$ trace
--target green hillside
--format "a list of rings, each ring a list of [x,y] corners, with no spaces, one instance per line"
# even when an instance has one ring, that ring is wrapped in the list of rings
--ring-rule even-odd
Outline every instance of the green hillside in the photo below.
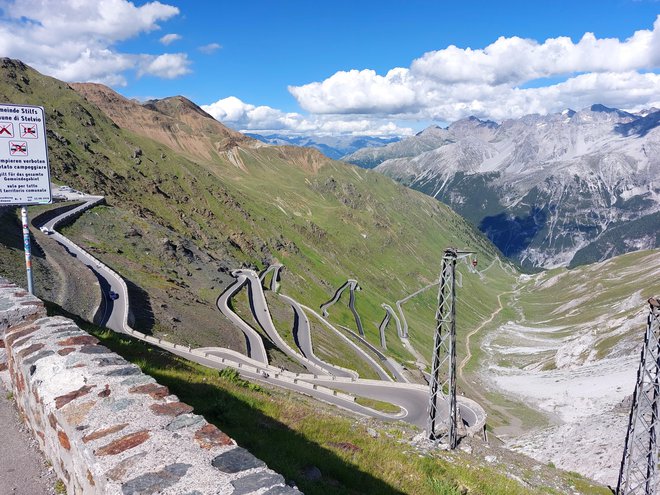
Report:
[[[85,246],[127,278],[143,303],[134,309],[136,326],[144,330],[169,334],[169,338],[194,345],[225,345],[240,348],[241,339],[236,330],[224,323],[213,302],[222,289],[231,279],[227,272],[242,265],[260,268],[276,260],[286,265],[281,291],[314,308],[326,301],[347,278],[357,278],[362,288],[356,302],[369,340],[378,343],[377,328],[384,314],[380,306],[384,302],[391,304],[437,279],[443,249],[448,246],[467,247],[477,250],[481,267],[492,266],[483,276],[464,276],[464,288],[460,292],[462,333],[490,315],[499,290],[506,290],[512,279],[495,260],[497,253],[487,240],[447,207],[376,173],[329,160],[312,150],[289,147],[237,147],[214,151],[209,159],[188,158],[157,142],[119,127],[104,113],[65,84],[41,75],[24,65],[4,59],[0,72],[0,94],[4,101],[42,105],[46,108],[52,175],[57,180],[87,192],[106,195],[107,205],[88,212],[64,233]],[[434,288],[407,303],[407,316],[413,342],[429,356],[436,294]],[[340,304],[331,307],[331,319],[350,328],[355,324]],[[401,360],[411,359],[391,330],[388,349]]]

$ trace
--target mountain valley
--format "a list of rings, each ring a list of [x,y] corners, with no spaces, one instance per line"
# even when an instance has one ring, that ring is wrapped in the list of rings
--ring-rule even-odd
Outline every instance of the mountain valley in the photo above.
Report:
[[[397,336],[393,321],[386,327],[387,355],[423,384],[419,360],[431,360],[441,256],[446,247],[468,248],[476,253],[458,265],[458,347],[460,367],[459,391],[486,407],[493,448],[501,444],[563,469],[577,471],[602,483],[612,483],[625,421],[621,404],[631,392],[643,327],[646,297],[660,293],[658,236],[660,151],[659,110],[640,116],[596,106],[580,111],[497,123],[470,118],[451,125],[448,129],[430,128],[412,138],[356,152],[349,158],[365,168],[328,159],[315,149],[267,144],[229,129],[182,95],[139,104],[98,83],[68,84],[42,75],[17,60],[1,59],[0,94],[5,101],[45,106],[53,181],[105,197],[105,204],[88,210],[60,231],[125,278],[131,303],[129,319],[135,330],[190,347],[223,347],[246,353],[244,335],[216,307],[219,296],[234,280],[234,269],[262,270],[272,265],[284,264],[279,289],[266,292],[274,322],[291,347],[296,343],[292,330],[297,317],[280,299],[285,294],[318,311],[348,279],[360,283],[355,299],[367,342],[380,348],[379,327],[385,314],[382,304],[394,306],[419,290],[404,306],[413,352]],[[33,228],[36,247],[37,295],[93,323],[101,289],[92,272],[80,267],[68,273],[69,255],[57,241]],[[13,209],[0,209],[0,274],[22,284],[20,227]],[[357,354],[312,316],[311,331],[322,358],[340,367],[349,367]],[[518,470],[491,493],[565,493],[575,480],[550,490],[538,480],[532,485],[514,479],[533,475]],[[360,331],[344,297],[329,310],[331,320],[349,336]],[[294,372],[304,371],[284,353],[269,347],[269,362]],[[249,318],[253,301],[243,292],[233,300],[234,311]],[[473,448],[492,458],[487,445],[470,438],[460,456],[468,456]],[[43,220],[56,205],[31,207],[31,218]],[[603,423],[617,410],[611,426],[617,433],[604,440]],[[606,493],[603,487],[588,485],[575,493]],[[555,444],[565,442],[573,457],[562,455]],[[534,473],[557,470],[535,463]],[[515,263],[540,273],[521,273]],[[430,488],[428,493],[482,493],[478,491],[437,492]]]

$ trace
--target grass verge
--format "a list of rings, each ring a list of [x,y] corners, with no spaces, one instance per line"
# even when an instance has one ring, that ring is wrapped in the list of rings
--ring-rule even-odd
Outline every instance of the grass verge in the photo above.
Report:
[[[376,494],[457,495],[466,493],[489,495],[528,495],[538,493],[562,493],[546,489],[534,490],[506,476],[508,467],[503,471],[461,451],[446,452],[432,451],[423,455],[412,454],[408,439],[417,432],[400,422],[384,423],[359,419],[318,402],[299,395],[255,384],[243,379],[233,370],[216,371],[190,362],[127,336],[94,326],[74,317],[79,326],[99,338],[103,344],[140,367],[206,418],[286,478],[293,481],[306,495],[337,494]],[[312,467],[317,467],[322,473],[321,479],[310,479],[304,475]],[[47,303],[48,312],[73,317],[51,303]],[[608,493],[586,482],[590,489],[581,493]],[[381,430],[376,439],[368,434],[367,427],[375,427]]]

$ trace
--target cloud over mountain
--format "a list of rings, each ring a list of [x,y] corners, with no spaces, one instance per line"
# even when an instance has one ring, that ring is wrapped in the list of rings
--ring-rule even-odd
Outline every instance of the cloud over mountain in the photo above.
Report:
[[[581,108],[596,101],[622,108],[639,108],[658,104],[660,100],[660,75],[652,72],[660,68],[660,15],[650,30],[639,30],[624,41],[614,38],[597,38],[593,33],[585,33],[577,43],[566,37],[549,38],[543,42],[515,37],[501,37],[483,49],[461,48],[452,45],[440,50],[425,53],[407,68],[393,68],[383,76],[370,69],[339,71],[322,81],[288,88],[304,110],[318,114],[373,114],[402,118],[453,121],[469,115],[495,119],[514,118],[533,112],[544,113],[557,111],[567,107]]]
[[[202,105],[203,109],[215,118],[225,124],[238,130],[261,131],[279,131],[283,133],[334,134],[353,134],[357,135],[368,134],[374,136],[392,136],[409,135],[413,133],[412,129],[400,126],[388,119],[349,117],[338,115],[316,115],[306,116],[296,112],[286,112],[267,106],[257,106],[244,102],[238,98],[231,96],[217,101],[208,105]]]

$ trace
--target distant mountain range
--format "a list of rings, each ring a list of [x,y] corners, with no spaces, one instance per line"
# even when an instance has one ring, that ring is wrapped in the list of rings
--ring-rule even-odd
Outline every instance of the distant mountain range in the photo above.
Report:
[[[275,145],[290,145],[315,148],[328,157],[334,159],[339,159],[356,151],[362,149],[377,148],[400,141],[399,137],[384,138],[369,136],[301,136],[277,134],[272,134],[264,135],[253,133],[244,133],[248,136],[268,144]]]
[[[376,170],[448,204],[488,235],[504,254],[529,268],[547,268],[564,265],[572,266],[608,258],[626,252],[660,246],[660,110],[653,108],[634,114],[601,105],[594,105],[577,112],[571,110],[549,115],[531,115],[498,123],[472,117],[458,121],[446,128],[430,127],[417,135],[377,149],[363,149],[343,158],[352,163]]]

